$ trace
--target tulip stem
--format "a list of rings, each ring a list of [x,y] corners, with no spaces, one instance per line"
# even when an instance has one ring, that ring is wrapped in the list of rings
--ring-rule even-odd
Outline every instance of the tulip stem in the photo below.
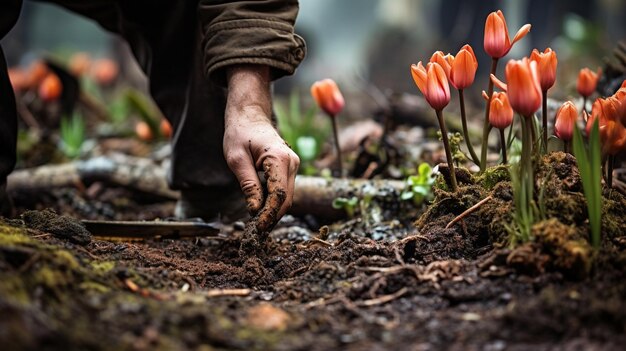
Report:
[[[615,156],[611,155],[608,157],[607,170],[607,175],[606,173],[607,181],[607,185],[609,189],[612,189],[613,181],[613,174],[614,166]]]
[[[472,160],[475,164],[480,166],[480,160],[475,151],[474,150],[473,146],[469,137],[469,133],[468,131],[466,114],[463,89],[458,89],[460,101],[461,114],[462,120],[463,133],[468,150],[472,158]]]
[[[547,124],[547,89],[542,91],[542,146],[541,148],[542,154],[547,154],[548,133],[547,132],[548,129]]]
[[[504,130],[504,128],[500,129],[499,128],[500,134],[500,140],[502,156],[502,164],[507,164],[507,144],[505,135]]]
[[[493,81],[489,77],[488,90],[488,98],[487,105],[485,111],[485,115],[483,128],[482,145],[481,152],[480,169],[483,173],[487,167],[487,154],[489,133],[492,127],[489,122],[490,105],[493,93],[494,85]],[[491,74],[496,74],[497,66],[498,62],[498,58],[492,58],[491,70]]]
[[[457,183],[454,165],[448,138],[448,134],[444,119],[443,117],[442,110],[436,110],[436,112],[440,127],[447,161],[450,174],[450,179],[452,191],[456,193],[457,187]]]
[[[343,171],[343,167],[340,147],[339,142],[338,133],[338,129],[336,119],[334,115],[331,115],[332,126],[334,138],[335,147],[336,151],[337,163],[337,168],[339,172],[339,177],[343,178],[344,173]]]
[[[585,96],[583,96],[583,100],[581,115],[582,113],[584,117],[584,113],[587,112],[586,109],[586,105],[587,97]],[[585,124],[587,121],[588,120],[584,120]]]

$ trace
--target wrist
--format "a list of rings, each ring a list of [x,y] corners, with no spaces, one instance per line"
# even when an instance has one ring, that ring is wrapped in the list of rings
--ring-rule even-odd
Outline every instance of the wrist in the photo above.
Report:
[[[226,123],[228,124],[229,120],[264,121],[270,121],[271,112],[270,75],[268,66],[258,65],[235,65],[227,69],[227,78],[228,90],[226,110]]]

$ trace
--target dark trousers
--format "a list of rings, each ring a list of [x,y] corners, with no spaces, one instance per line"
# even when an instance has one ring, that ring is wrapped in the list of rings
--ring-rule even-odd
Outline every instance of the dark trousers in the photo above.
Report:
[[[128,1],[100,0],[49,0],[45,2],[54,3],[94,20],[107,30],[119,35],[128,42],[135,57],[149,79],[151,95],[174,129],[172,144],[173,148],[172,165],[168,181],[173,189],[218,195],[238,188],[238,183],[226,164],[223,154],[224,113],[226,101],[226,89],[206,79],[202,66],[201,33],[197,17],[195,1],[138,0]],[[15,165],[16,139],[17,135],[15,101],[8,77],[4,55],[0,47],[0,184],[4,183]],[[3,0],[0,4],[0,38],[4,37],[15,23],[19,15],[22,0]]]

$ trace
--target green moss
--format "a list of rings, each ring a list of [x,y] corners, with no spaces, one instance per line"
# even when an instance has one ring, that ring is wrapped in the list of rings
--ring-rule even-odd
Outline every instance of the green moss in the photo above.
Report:
[[[115,268],[115,262],[111,261],[92,261],[90,264],[91,269],[97,274],[99,275],[103,275],[108,273]]]
[[[28,244],[32,244],[37,241],[27,236],[24,229],[9,226],[0,222],[0,246],[11,246]]]
[[[73,281],[72,277],[67,273],[54,268],[46,265],[42,267],[33,273],[33,278],[34,282],[38,285],[42,285],[48,288],[53,289],[71,284]]]
[[[506,165],[500,165],[488,168],[481,174],[474,176],[475,183],[479,184],[487,190],[491,190],[499,183],[505,181],[510,181],[510,176],[509,167]]]
[[[553,268],[562,272],[570,277],[580,279],[586,277],[590,270],[592,259],[592,251],[589,242],[583,238],[580,238],[574,227],[562,223],[555,218],[535,223],[532,229],[532,233],[537,243],[541,245],[541,250],[550,256]]]
[[[25,285],[23,280],[18,276],[0,275],[0,295],[4,299],[8,300],[10,303],[15,304],[22,306],[28,306],[30,302],[29,292]]]
[[[86,281],[79,284],[78,287],[80,290],[93,292],[100,293],[106,293],[112,290],[111,289],[111,288],[103,284],[96,282],[90,281]]]

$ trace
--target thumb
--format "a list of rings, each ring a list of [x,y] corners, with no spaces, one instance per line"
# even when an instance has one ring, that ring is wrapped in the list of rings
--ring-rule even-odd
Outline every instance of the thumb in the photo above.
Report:
[[[247,153],[243,153],[239,154],[230,154],[226,156],[227,163],[239,181],[240,187],[245,196],[247,208],[248,212],[253,216],[257,214],[261,208],[264,202],[263,189],[251,156]]]

